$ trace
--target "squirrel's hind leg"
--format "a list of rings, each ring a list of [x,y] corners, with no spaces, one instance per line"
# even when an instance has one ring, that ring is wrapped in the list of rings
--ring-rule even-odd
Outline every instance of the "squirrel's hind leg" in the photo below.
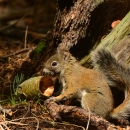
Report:
[[[113,109],[113,102],[107,100],[106,102],[106,100],[102,94],[96,93],[86,93],[82,98],[81,103],[82,107],[88,111],[90,110],[90,112],[92,112],[104,118],[108,118],[111,110]]]

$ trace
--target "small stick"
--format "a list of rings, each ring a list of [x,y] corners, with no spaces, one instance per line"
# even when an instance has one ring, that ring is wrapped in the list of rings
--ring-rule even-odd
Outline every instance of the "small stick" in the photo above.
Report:
[[[90,110],[87,104],[88,113],[89,115],[88,116],[88,120],[86,130],[88,130],[88,129],[90,122],[91,115]]]
[[[27,41],[27,37],[28,29],[28,25],[26,28],[25,37],[24,47],[26,50]]]
[[[35,119],[37,122],[36,130],[38,130],[39,126],[39,120],[35,117],[22,117],[24,118],[15,119],[11,120],[11,123],[15,121],[26,119]],[[24,125],[26,125],[25,123]],[[9,124],[9,121],[8,122]]]
[[[7,114],[11,116],[12,114],[12,113],[11,109],[4,109],[0,104],[0,111],[2,111],[2,112]]]
[[[0,130],[4,130],[4,129],[0,124]]]
[[[25,48],[12,54],[7,55],[3,56],[0,56],[1,59],[7,58],[11,56],[17,55],[21,53],[26,52],[32,49],[33,48]]]
[[[29,124],[25,124],[18,122],[6,121],[3,122],[0,122],[0,125],[9,124],[20,125],[24,126],[22,125],[26,126]]]

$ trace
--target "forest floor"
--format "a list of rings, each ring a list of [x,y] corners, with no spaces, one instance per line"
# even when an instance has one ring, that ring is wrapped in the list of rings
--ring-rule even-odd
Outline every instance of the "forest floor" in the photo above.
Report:
[[[30,53],[37,45],[33,42],[31,41],[27,43],[26,48],[25,47],[25,41],[26,43],[24,36],[22,40],[12,38],[2,37],[4,36],[0,37],[0,82],[1,88],[0,86],[1,92],[1,98],[0,103],[4,109],[9,109],[9,112],[6,113],[0,112],[0,127],[6,130],[41,130],[39,129],[46,130],[53,130],[57,129],[64,130],[68,129],[75,130],[80,130],[85,129],[81,126],[79,126],[65,122],[59,123],[61,122],[54,122],[52,118],[50,116],[43,102],[45,99],[42,100],[38,98],[36,100],[32,100],[20,97],[17,97],[17,95],[15,95],[15,89],[14,84],[16,84],[16,76],[19,80],[19,84],[25,78],[23,77],[17,77],[16,73],[14,79],[11,79],[13,73],[17,71],[15,70],[20,68],[23,62],[27,61]],[[19,79],[22,78],[23,78],[23,79]]]
[[[14,70],[19,69],[22,63],[26,61],[29,53],[30,53],[29,50],[25,51],[22,51],[24,47],[23,42],[18,40],[16,41],[13,39],[9,39],[9,41],[4,41],[4,40],[0,42],[2,44],[0,47],[0,58],[1,56],[0,63],[0,77],[1,85],[5,86],[1,88],[1,93],[4,93],[1,97],[0,103],[4,109],[6,109],[10,111],[6,113],[0,112],[0,130],[4,129],[5,130],[59,130],[57,129],[64,130],[68,130],[66,129],[75,130],[82,130],[85,129],[81,126],[76,125],[65,122],[59,123],[61,122],[54,122],[43,103],[39,98],[35,100],[28,100],[25,98],[20,97],[16,97],[14,88],[12,86],[14,85],[14,81],[13,81],[9,78],[12,77]],[[35,48],[36,44],[32,43],[31,43],[26,47],[31,48]],[[14,54],[18,52],[21,52],[18,54]],[[13,44],[10,43],[14,42],[13,43]]]
[[[33,99],[29,99],[18,97],[15,93],[16,86],[25,80],[23,75],[17,75],[17,71],[19,70],[23,63],[27,62],[30,60],[29,56],[31,52],[39,43],[46,36],[47,30],[50,30],[53,24],[55,14],[56,6],[56,0],[52,1],[44,2],[42,1],[36,2],[35,6],[33,6],[35,11],[27,16],[26,12],[25,12],[17,18],[15,20],[15,12],[13,16],[7,12],[8,17],[12,16],[12,18],[2,20],[5,22],[0,22],[0,130],[47,130],[53,130],[57,129],[64,130],[68,129],[73,130],[80,130],[84,129],[83,127],[71,124],[65,122],[59,123],[61,122],[54,122],[50,116],[47,110],[43,104],[44,98],[42,101],[39,98],[34,101]],[[25,7],[29,8],[33,3],[34,1],[30,2],[30,3],[26,1],[20,2],[17,0],[13,3],[8,3],[3,0],[0,5],[0,13],[5,13],[3,12],[9,9],[13,11],[13,9],[21,8],[21,13]],[[6,110],[7,108],[7,112],[2,112],[2,110]],[[13,21],[15,23],[9,23],[9,21]]]

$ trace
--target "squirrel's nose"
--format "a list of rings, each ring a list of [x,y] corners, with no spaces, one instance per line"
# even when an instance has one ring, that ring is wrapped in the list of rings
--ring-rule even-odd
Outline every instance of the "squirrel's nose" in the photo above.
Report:
[[[43,71],[43,75],[49,75],[47,74],[51,72],[47,69],[45,68],[44,68]]]
[[[48,69],[44,68],[43,71],[43,75],[47,75],[52,76],[54,75],[54,72],[53,72]]]

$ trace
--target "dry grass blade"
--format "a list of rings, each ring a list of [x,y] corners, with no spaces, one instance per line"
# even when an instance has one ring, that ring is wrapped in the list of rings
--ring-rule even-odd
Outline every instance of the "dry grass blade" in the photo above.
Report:
[[[38,130],[39,127],[39,120],[36,117],[26,117],[26,118],[19,118],[19,119],[15,119],[10,121],[2,121],[2,122],[0,122],[0,127],[1,129],[0,130],[2,130],[3,127],[5,127],[7,130],[11,130],[7,127],[8,124],[13,124],[13,125],[28,126],[28,124],[20,123],[20,120],[35,119],[37,122],[36,130]],[[19,121],[19,122],[16,122],[16,121]],[[3,126],[3,127],[2,127]]]

